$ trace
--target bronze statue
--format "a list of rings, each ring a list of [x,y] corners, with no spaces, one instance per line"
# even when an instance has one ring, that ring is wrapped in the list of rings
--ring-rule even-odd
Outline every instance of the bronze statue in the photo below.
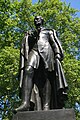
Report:
[[[43,27],[44,19],[40,16],[36,16],[34,19],[34,23],[36,27],[36,30],[32,31],[28,31],[22,41],[20,53],[20,87],[22,90],[22,95],[21,93],[22,99],[22,103],[19,107],[14,110],[15,112],[20,111],[29,111],[31,107],[30,105],[31,95],[33,99],[34,95],[33,96],[32,91],[36,93],[35,91],[37,90],[38,94],[37,98],[37,104],[38,102],[41,103],[37,106],[42,110],[44,110],[63,108],[64,106],[64,101],[66,100],[67,96],[66,90],[68,86],[66,81],[65,78],[61,64],[61,60],[62,61],[64,56],[62,47],[58,38],[55,30],[53,29],[47,29]],[[36,102],[35,101],[33,102],[34,106],[35,106]],[[32,108],[34,110],[35,107]],[[40,99],[38,99],[39,96]],[[36,90],[34,89],[37,88]]]

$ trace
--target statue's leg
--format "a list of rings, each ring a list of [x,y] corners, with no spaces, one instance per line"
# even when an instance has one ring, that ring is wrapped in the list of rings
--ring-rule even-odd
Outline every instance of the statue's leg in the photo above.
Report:
[[[15,112],[20,111],[28,111],[30,106],[30,101],[32,89],[33,83],[33,81],[32,81],[34,73],[34,69],[30,66],[26,66],[24,76],[22,87],[22,103],[19,107],[15,109]]]
[[[51,95],[51,87],[50,82],[48,78],[48,75],[45,76],[47,76],[45,85],[44,89],[43,93],[44,91],[43,96],[43,110],[49,110],[50,109],[50,105]],[[47,73],[46,72],[46,74],[47,74]]]

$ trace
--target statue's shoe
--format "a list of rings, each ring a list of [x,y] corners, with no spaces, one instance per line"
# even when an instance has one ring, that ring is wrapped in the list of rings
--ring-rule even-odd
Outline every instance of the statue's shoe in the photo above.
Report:
[[[43,108],[44,111],[50,110],[49,103],[46,103]]]
[[[13,110],[14,115],[15,114],[20,111],[29,111],[29,107],[25,101],[24,103],[23,103],[17,108]]]
[[[50,110],[50,109],[47,105],[46,108],[45,106],[43,110],[46,111]]]

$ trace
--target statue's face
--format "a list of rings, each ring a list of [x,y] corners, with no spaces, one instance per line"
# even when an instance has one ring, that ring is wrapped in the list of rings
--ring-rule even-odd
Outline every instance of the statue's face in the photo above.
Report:
[[[41,16],[37,16],[36,18],[35,16],[34,22],[35,26],[41,26],[42,24],[42,17]]]

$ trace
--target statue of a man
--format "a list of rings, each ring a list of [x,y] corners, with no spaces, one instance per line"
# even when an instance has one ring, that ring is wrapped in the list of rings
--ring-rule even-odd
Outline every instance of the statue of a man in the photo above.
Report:
[[[66,95],[66,90],[68,86],[66,81],[64,75],[61,64],[61,62],[63,59],[63,50],[59,40],[54,29],[47,29],[43,27],[44,19],[40,16],[36,16],[34,19],[34,23],[36,27],[36,30],[27,32],[23,40],[22,40],[20,56],[21,56],[20,59],[20,86],[22,89],[22,103],[19,107],[15,109],[16,113],[18,111],[28,111],[30,108],[30,102],[32,90],[35,82],[34,82],[35,80],[33,79],[37,79],[38,82],[38,78],[37,76],[41,76],[39,78],[45,79],[46,80],[41,80],[40,83],[42,85],[44,86],[43,83],[45,84],[45,89],[43,94],[45,93],[45,95],[44,101],[42,104],[42,110],[49,110],[53,104],[52,108],[63,108],[62,99],[64,103],[64,98]],[[49,103],[51,102],[51,98],[49,97],[53,97],[53,103],[54,104]],[[36,74],[36,78],[35,76],[35,71],[40,71]],[[49,82],[45,82],[43,81],[47,81]],[[40,84],[39,86],[38,88],[40,88]],[[52,90],[52,95],[51,93]],[[54,106],[55,104],[55,107]]]

